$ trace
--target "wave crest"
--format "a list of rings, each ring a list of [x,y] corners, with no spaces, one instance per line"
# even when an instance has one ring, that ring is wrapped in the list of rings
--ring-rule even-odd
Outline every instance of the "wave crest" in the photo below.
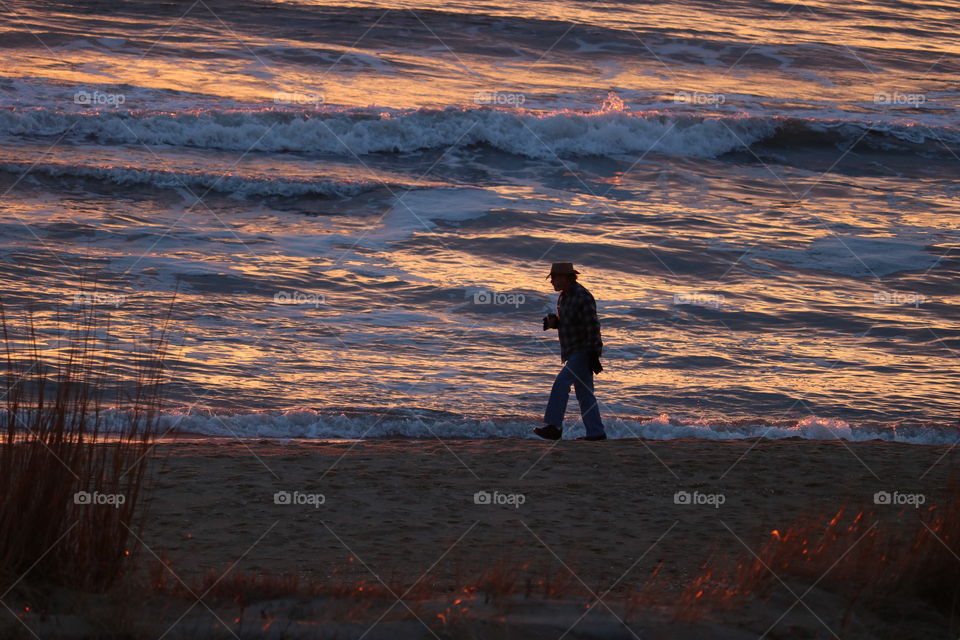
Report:
[[[163,415],[163,429],[206,436],[244,438],[352,439],[398,437],[423,439],[448,438],[460,439],[537,438],[531,432],[534,422],[508,418],[469,420],[450,415],[421,417],[414,412],[331,414],[313,411],[263,412],[224,414],[173,411]],[[906,425],[898,424],[857,425],[836,419],[810,417],[794,422],[771,423],[762,419],[727,422],[710,422],[677,419],[664,414],[653,418],[618,418],[605,420],[609,438],[643,438],[661,440],[688,438],[715,440],[757,438],[779,439],[794,437],[812,440],[843,439],[849,441],[881,440],[913,444],[956,444],[960,439],[960,430],[947,425],[935,424]]]
[[[749,115],[694,115],[654,111],[538,112],[484,108],[421,109],[397,112],[377,112],[367,109],[311,111],[259,110],[195,110],[179,113],[139,111],[60,112],[39,108],[0,110],[0,134],[19,137],[56,136],[102,144],[147,144],[234,151],[292,152],[349,156],[377,153],[397,153],[483,144],[514,155],[542,159],[582,156],[604,156],[653,152],[696,157],[716,157],[770,140],[800,144],[856,141],[882,149],[916,150],[916,146],[960,145],[960,130],[942,125],[929,127],[839,119],[825,120]]]

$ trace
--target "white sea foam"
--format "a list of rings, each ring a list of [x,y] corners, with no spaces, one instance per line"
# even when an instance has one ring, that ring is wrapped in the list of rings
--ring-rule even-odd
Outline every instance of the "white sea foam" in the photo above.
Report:
[[[166,412],[161,419],[161,432],[168,435],[182,433],[216,437],[285,439],[353,439],[399,437],[422,439],[446,439],[537,438],[531,431],[538,422],[495,418],[471,420],[455,418],[418,417],[412,412],[393,414],[334,415],[308,410],[301,411],[218,414],[182,411]],[[713,440],[733,440],[751,438],[779,439],[796,437],[808,440],[843,440],[851,442],[878,440],[911,444],[955,444],[960,442],[960,429],[929,426],[861,426],[841,420],[811,416],[796,423],[774,426],[762,422],[741,424],[717,423],[679,419],[664,414],[653,418],[623,418],[606,420],[606,431],[610,439],[635,438],[670,440],[687,438]],[[123,428],[123,417],[107,412],[108,419],[113,430]],[[582,426],[569,427],[565,437],[583,435]]]
[[[196,110],[186,113],[104,110],[87,112],[57,111],[41,108],[0,111],[0,135],[20,137],[65,136],[67,140],[95,141],[101,144],[162,145],[228,151],[293,152],[352,156],[376,153],[407,152],[484,144],[514,155],[545,159],[581,156],[611,156],[652,152],[699,157],[716,157],[773,136],[785,126],[827,132],[840,138],[854,136],[854,140],[868,130],[911,144],[955,144],[960,142],[960,132],[948,125],[921,130],[916,127],[863,121],[801,121],[769,116],[703,116],[669,112],[596,111],[579,113],[567,111],[531,112],[453,107],[445,109],[423,109],[383,113],[360,109],[332,110],[314,113],[267,110],[226,111]]]

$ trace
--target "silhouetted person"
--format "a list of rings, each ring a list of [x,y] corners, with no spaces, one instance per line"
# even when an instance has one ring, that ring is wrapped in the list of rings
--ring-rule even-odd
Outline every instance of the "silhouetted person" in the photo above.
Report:
[[[535,434],[546,439],[556,440],[562,437],[562,426],[572,384],[575,390],[586,432],[579,440],[606,440],[606,435],[594,394],[593,374],[602,372],[600,361],[602,344],[599,321],[594,298],[588,290],[577,282],[577,273],[571,262],[553,263],[549,277],[554,290],[561,292],[558,301],[556,314],[549,314],[543,318],[543,330],[557,329],[561,348],[561,362],[565,364],[555,379],[544,416],[545,426],[533,429]]]

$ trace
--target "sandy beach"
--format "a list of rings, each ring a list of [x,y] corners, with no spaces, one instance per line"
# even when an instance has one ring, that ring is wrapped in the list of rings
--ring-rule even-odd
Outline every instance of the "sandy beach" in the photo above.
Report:
[[[223,569],[246,552],[241,568],[249,571],[302,572],[320,580],[352,555],[385,577],[392,569],[414,578],[440,560],[440,576],[458,563],[464,571],[481,571],[500,558],[558,568],[558,556],[590,584],[617,579],[635,559],[647,552],[628,577],[638,579],[663,561],[663,572],[685,580],[714,548],[723,553],[747,552],[732,532],[750,546],[803,517],[874,508],[875,491],[925,493],[927,506],[935,505],[960,452],[946,447],[834,441],[608,441],[604,443],[562,442],[555,444],[519,440],[444,441],[385,440],[381,441],[282,444],[233,442],[167,444],[158,446],[157,480],[144,541],[156,550],[189,559],[183,571]],[[718,506],[674,503],[676,491],[722,494],[726,500]],[[524,495],[522,505],[474,504],[477,491]],[[323,505],[274,504],[275,492],[324,495]],[[895,523],[901,510],[891,507],[884,512]],[[363,565],[354,565],[357,577],[364,576]]]
[[[880,528],[893,528],[916,524],[917,509],[909,504],[875,505],[874,493],[922,494],[920,510],[940,506],[958,451],[949,447],[791,439],[778,441],[626,440],[591,443],[564,441],[555,444],[520,440],[450,441],[378,440],[352,442],[209,441],[161,443],[151,464],[156,480],[142,541],[187,583],[224,574],[296,574],[312,584],[341,584],[362,580],[377,586],[378,580],[452,591],[499,565],[523,577],[569,584],[572,603],[590,591],[615,594],[640,587],[660,565],[656,589],[667,602],[689,584],[707,560],[747,558],[776,530],[783,531],[803,517],[829,517],[839,510],[867,511]],[[741,622],[756,637],[790,605],[789,601]],[[475,493],[489,491],[491,504],[476,504]]]

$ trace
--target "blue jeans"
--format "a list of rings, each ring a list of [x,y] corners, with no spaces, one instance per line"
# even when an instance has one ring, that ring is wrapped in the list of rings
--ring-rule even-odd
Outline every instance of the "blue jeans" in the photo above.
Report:
[[[599,436],[605,433],[594,391],[593,374],[589,367],[588,353],[579,351],[571,354],[555,379],[546,408],[544,419],[544,424],[551,424],[561,429],[569,397],[571,384],[573,384],[580,409],[587,436]]]

